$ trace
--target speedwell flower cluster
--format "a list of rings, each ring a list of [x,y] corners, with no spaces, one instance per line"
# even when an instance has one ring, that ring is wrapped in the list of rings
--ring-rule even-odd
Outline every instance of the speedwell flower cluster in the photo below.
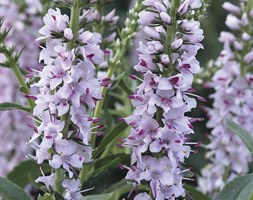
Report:
[[[252,34],[253,30],[252,28],[253,10],[247,2],[241,0],[240,7],[227,2],[222,6],[231,13],[227,15],[226,25],[232,31],[228,32],[221,32],[220,41],[223,45],[223,49],[215,64],[219,67],[212,80],[212,87],[216,90],[212,97],[214,100],[213,109],[208,109],[208,113],[210,118],[207,126],[213,129],[209,138],[211,143],[206,146],[208,152],[205,156],[212,161],[202,171],[202,176],[199,180],[199,186],[202,191],[209,194],[212,198],[224,186],[226,182],[241,174],[247,173],[249,169],[248,165],[252,158],[251,154],[247,149],[238,136],[229,131],[225,124],[225,118],[227,117],[238,123],[246,129],[250,131],[253,127],[253,117],[252,113],[253,105],[253,92],[252,88],[253,84],[253,75],[248,71],[252,70],[253,53]]]
[[[143,29],[146,35],[146,43],[140,42],[138,50],[139,52],[139,63],[133,68],[144,76],[142,82],[138,87],[134,94],[129,96],[135,108],[133,115],[124,119],[132,128],[129,137],[125,140],[123,145],[128,146],[132,148],[131,164],[126,179],[131,180],[135,185],[139,185],[145,182],[149,182],[153,196],[157,200],[170,199],[174,199],[185,194],[182,181],[185,172],[181,165],[191,152],[190,142],[187,142],[189,134],[193,133],[193,128],[191,122],[196,120],[186,116],[187,112],[196,107],[196,102],[195,97],[202,101],[202,98],[192,94],[192,90],[193,75],[199,72],[200,67],[198,62],[195,57],[199,49],[203,48],[200,42],[203,40],[203,32],[200,28],[200,23],[194,20],[194,16],[197,9],[201,8],[202,4],[200,0],[144,0],[143,3],[146,6],[146,10],[140,13],[140,22],[144,27]],[[150,199],[149,195],[141,193],[140,195],[146,199]],[[140,79],[132,75],[132,79]],[[139,194],[135,199],[140,199]]]
[[[60,9],[49,9],[43,20],[45,24],[39,31],[42,36],[37,40],[47,40],[40,54],[40,61],[44,63],[44,68],[38,72],[39,82],[33,85],[39,88],[39,95],[29,97],[35,99],[36,105],[33,112],[34,118],[38,123],[38,127],[34,127],[34,133],[30,141],[31,145],[36,149],[36,160],[40,164],[46,160],[53,169],[65,169],[65,178],[61,186],[66,189],[64,195],[65,199],[79,199],[80,195],[80,180],[77,172],[82,168],[83,164],[91,161],[92,148],[90,144],[91,134],[97,134],[91,127],[93,126],[95,131],[99,127],[93,125],[100,121],[90,116],[95,106],[96,102],[102,98],[100,91],[103,81],[98,80],[95,75],[95,66],[104,62],[104,53],[100,48],[101,38],[100,34],[90,32],[83,29],[79,30],[77,35],[75,36],[69,24],[69,16],[61,14]],[[49,176],[38,177],[37,182],[42,182],[48,186],[54,188],[56,174],[52,174]],[[76,45],[70,48],[69,45],[73,40]],[[39,145],[37,137],[41,139]]]

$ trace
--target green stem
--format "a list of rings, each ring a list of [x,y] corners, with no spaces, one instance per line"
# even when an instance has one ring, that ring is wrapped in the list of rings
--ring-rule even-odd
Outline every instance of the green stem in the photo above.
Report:
[[[75,42],[77,38],[78,34],[79,26],[80,6],[80,0],[74,0],[71,9],[70,24],[70,28],[72,31],[73,35],[73,39],[69,42],[67,44],[67,48],[69,51],[73,48],[75,47]],[[62,130],[63,136],[63,138],[67,138],[69,129],[70,122],[71,124],[69,112],[60,118],[64,121],[65,121],[65,125],[63,131]],[[59,169],[54,173],[56,173],[55,186],[56,190],[60,192],[62,191],[62,184],[61,186],[62,179],[62,175],[60,169]]]
[[[107,78],[111,79],[113,75],[117,65],[119,61],[122,56],[122,51],[118,50],[112,62],[109,63],[109,68],[107,72]],[[96,118],[100,117],[101,115],[102,110],[106,93],[107,91],[107,87],[103,87],[102,86],[101,91],[103,98],[99,101],[97,103],[94,112],[93,117]],[[90,143],[95,147],[96,136],[94,133],[91,137],[91,139]]]
[[[87,182],[87,180],[93,172],[94,170],[94,168],[89,166],[90,165],[83,165],[82,169],[80,173],[80,181],[82,185],[86,180]]]
[[[26,94],[30,94],[30,90],[24,80],[23,75],[20,70],[19,66],[18,66],[16,61],[9,55],[7,55],[7,52],[5,55],[9,62],[10,62],[10,66],[14,73],[19,83],[20,87],[22,87],[24,89],[24,93]],[[27,99],[27,102],[29,106],[31,111],[32,111],[35,106],[35,104],[33,100],[29,99]]]
[[[60,193],[62,193],[63,189],[61,182],[62,182],[62,179],[64,176],[61,170],[62,169],[56,169],[55,172],[55,190],[59,192]]]
[[[180,4],[180,1],[178,0],[173,0],[171,6],[169,14],[170,15],[172,20],[170,25],[168,25],[166,26],[167,30],[167,32],[165,44],[165,52],[169,57],[171,62],[173,59],[172,55],[173,53],[171,47],[172,42],[174,41],[176,37],[177,21],[177,10]],[[167,66],[164,71],[163,75],[167,77],[170,76],[173,70],[173,66]]]
[[[71,31],[72,29],[73,34],[73,38],[69,43],[68,41],[67,48],[69,50],[70,50],[75,46],[75,42],[77,38],[79,29],[79,24],[80,8],[80,0],[74,0],[73,3],[71,10],[70,27]]]
[[[72,29],[73,35],[73,39],[69,42],[67,44],[67,49],[70,50],[73,48],[74,48],[76,39],[77,39],[79,27],[79,23],[80,9],[80,0],[74,0],[71,9],[70,26],[71,31]],[[70,118],[69,113],[67,113],[61,118],[64,122],[65,120],[65,125],[63,131],[62,130],[63,136],[63,138],[67,138],[69,129],[70,122]]]

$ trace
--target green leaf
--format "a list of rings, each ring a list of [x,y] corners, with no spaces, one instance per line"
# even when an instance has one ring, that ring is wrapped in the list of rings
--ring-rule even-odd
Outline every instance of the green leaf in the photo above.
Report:
[[[106,134],[99,145],[97,149],[94,153],[94,158],[95,158],[105,149],[107,145],[116,140],[118,135],[128,127],[128,126],[125,122],[121,122],[115,126],[110,132]]]
[[[26,107],[23,106],[15,103],[9,102],[3,102],[5,103],[0,103],[0,111],[9,110],[14,110],[16,109],[25,111],[30,112],[30,108]]]
[[[11,171],[7,176],[7,178],[19,186],[23,188],[28,184],[34,182],[35,179],[41,175],[40,168],[40,166],[45,174],[46,174],[50,172],[51,170],[50,166],[47,164],[38,165],[37,163],[31,160],[27,160],[22,162]]]
[[[185,188],[187,192],[187,196],[191,197],[190,198],[190,199],[197,200],[210,200],[209,197],[200,192],[201,191],[196,190],[196,188],[190,185],[185,185]]]
[[[31,200],[29,196],[17,185],[9,180],[5,178],[0,177],[0,196],[4,198],[4,199],[11,200]]]
[[[28,91],[26,87],[21,86],[20,88],[20,92],[25,93],[25,94],[29,92]]]
[[[114,170],[115,168],[118,169],[118,167],[119,163],[124,164],[128,164],[130,161],[130,156],[124,153],[118,153],[120,154],[115,154],[104,157],[100,157],[92,162],[85,165],[86,169],[85,177],[84,181],[87,181],[87,179],[91,179],[95,177],[96,176],[98,176],[107,170]],[[87,189],[89,187],[93,187],[93,185],[87,185]],[[106,193],[111,193],[109,192],[103,192]],[[94,183],[95,185],[95,182]]]
[[[237,198],[237,200],[250,200],[251,198],[251,194],[253,190],[253,179],[250,183],[249,181],[249,185],[248,183],[247,185],[240,193]]]
[[[251,133],[247,131],[236,123],[228,119],[226,119],[226,126],[232,131],[240,137],[243,142],[250,151],[252,154],[253,152],[253,137]]]
[[[131,191],[132,187],[133,188],[132,184],[127,183],[127,181],[128,180],[124,179],[112,185],[108,188],[107,188],[102,192],[105,193],[113,193],[118,192],[116,191],[123,189],[127,191],[125,192]]]
[[[100,174],[98,173],[102,172],[106,170],[109,170],[113,168],[117,168],[119,163],[129,163],[130,161],[130,156],[123,153],[120,154],[110,155],[106,157],[100,158],[96,160],[91,164],[94,166],[95,172],[94,174]]]
[[[116,199],[118,199],[123,195],[131,191],[133,188],[132,184],[127,183],[127,180],[124,179],[122,180],[121,181],[114,184],[108,188],[107,188],[102,192],[105,193],[114,193],[115,200]]]
[[[122,171],[118,166],[119,163],[124,164],[130,163],[130,159],[129,155],[123,154],[117,154],[115,155],[111,155],[104,158],[100,159],[95,163],[94,164],[94,171],[84,183],[82,186],[82,190],[84,190],[90,188],[94,188],[94,189],[85,193],[87,195],[93,195],[105,193],[112,193],[108,191],[105,192],[106,189],[111,188],[111,186],[121,181],[125,177],[126,173],[126,171]]]
[[[127,85],[123,79],[122,78],[119,82],[119,86],[129,95],[135,94],[134,93]]]
[[[218,195],[216,199],[214,200],[250,200],[252,191],[253,191],[253,174],[249,174],[247,175],[241,176],[236,178],[228,183]]]
[[[81,200],[111,200],[115,198],[113,198],[114,194],[113,193],[110,193],[106,194],[92,195],[86,196],[80,199]]]

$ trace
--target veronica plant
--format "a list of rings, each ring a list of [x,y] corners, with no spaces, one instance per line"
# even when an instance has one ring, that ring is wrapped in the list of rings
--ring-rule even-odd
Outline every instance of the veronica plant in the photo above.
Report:
[[[124,140],[123,145],[132,148],[131,165],[128,172],[126,179],[131,181],[136,186],[147,183],[151,186],[151,196],[142,193],[136,196],[135,199],[149,199],[154,198],[158,200],[167,199],[175,199],[181,196],[185,196],[185,191],[183,185],[184,173],[189,169],[183,170],[182,164],[192,151],[189,145],[193,144],[198,145],[198,143],[194,143],[188,141],[188,134],[193,133],[193,128],[191,123],[194,119],[185,115],[185,113],[196,107],[196,102],[195,97],[200,100],[204,99],[193,94],[192,83],[194,74],[198,73],[200,67],[198,62],[195,57],[198,50],[202,48],[203,32],[200,28],[200,23],[194,19],[197,10],[203,6],[200,0],[187,1],[151,1],[145,0],[143,3],[147,9],[140,13],[140,22],[146,35],[147,42],[139,44],[139,63],[133,68],[142,75],[140,79],[135,76],[130,76],[134,79],[139,79],[141,83],[134,94],[129,96],[135,108],[133,114],[125,119],[126,123],[132,127],[130,133],[129,137]]]

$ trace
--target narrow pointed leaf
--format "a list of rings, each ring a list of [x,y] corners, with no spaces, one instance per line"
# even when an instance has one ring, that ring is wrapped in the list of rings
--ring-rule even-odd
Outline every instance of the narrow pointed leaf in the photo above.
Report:
[[[119,86],[129,95],[135,94],[134,93],[127,85],[123,79],[122,78],[119,82]]]
[[[41,168],[45,174],[49,173],[51,171],[51,167],[47,164],[38,165],[35,161],[29,160],[21,162],[18,166],[16,166],[8,175],[7,173],[7,178],[19,186],[23,188],[28,184],[34,182],[34,180],[40,176],[41,175],[40,168],[41,166]]]
[[[30,108],[23,106],[22,105],[10,102],[3,102],[5,103],[0,103],[0,111],[9,110],[16,110],[16,109],[25,111],[30,112]]]
[[[129,126],[124,122],[121,122],[115,126],[110,132],[106,134],[99,145],[97,149],[94,153],[94,157],[96,157],[105,149],[107,145],[114,141],[118,138],[117,136]]]
[[[209,197],[200,192],[201,191],[196,190],[196,188],[190,185],[185,185],[185,188],[187,192],[187,196],[191,198],[187,198],[189,199],[198,200],[210,200]]]
[[[250,200],[252,191],[253,191],[253,174],[250,174],[239,177],[238,177],[228,183],[218,195],[216,199],[214,200]]]
[[[253,153],[253,138],[252,133],[251,133],[247,131],[236,123],[231,120],[227,119],[226,120],[226,124],[229,129],[241,138],[241,139],[245,145],[250,151],[251,152]]]
[[[86,196],[82,198],[80,199],[82,200],[111,200],[115,198],[113,198],[114,194],[112,193],[107,193],[109,194],[105,194],[93,195]]]
[[[1,197],[7,200],[31,200],[29,196],[17,185],[9,180],[5,178],[0,177],[0,197]]]

